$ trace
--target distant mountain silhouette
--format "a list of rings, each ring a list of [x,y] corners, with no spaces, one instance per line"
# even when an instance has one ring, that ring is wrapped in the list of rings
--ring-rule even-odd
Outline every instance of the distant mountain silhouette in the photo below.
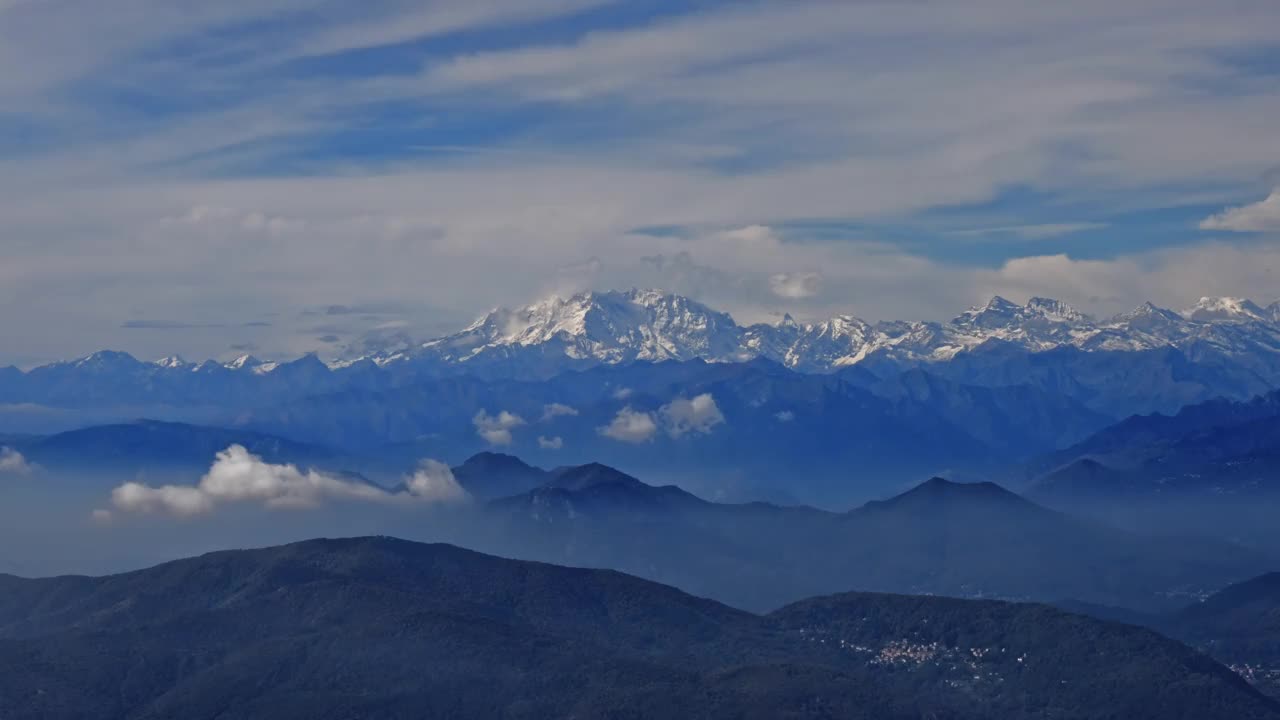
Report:
[[[529,492],[495,501],[491,506],[496,511],[508,513],[516,512],[540,522],[567,521],[583,515],[599,520],[623,513],[634,518],[643,515],[667,515],[678,512],[702,510],[710,504],[673,485],[658,487],[647,485],[638,479],[601,463],[591,463],[586,465],[560,468],[550,473],[545,483]]]
[[[1067,449],[1048,456],[1033,466],[1040,472],[1031,489],[1032,496],[1066,502],[1119,496],[1248,495],[1280,492],[1280,403],[1280,390],[1243,403],[1219,400],[1188,407],[1173,416],[1158,415],[1136,416],[1108,428]]]
[[[464,489],[474,497],[484,500],[510,496],[526,492],[546,482],[549,476],[547,471],[532,466],[514,456],[495,452],[481,452],[452,469],[455,478]]]
[[[258,432],[151,420],[139,420],[134,422],[89,427],[25,441],[15,444],[29,459],[47,468],[131,473],[153,469],[204,469],[212,463],[217,453],[234,444],[240,445],[269,462],[280,463],[309,464],[334,460],[338,454],[327,448]]]
[[[1269,720],[1280,717],[1280,709],[1225,668],[1184,646],[1143,629],[1098,621],[1042,607],[928,598],[849,595],[805,601],[768,616],[753,615],[627,575],[500,559],[443,545],[423,545],[386,538],[312,541],[261,550],[222,552],[105,578],[68,577],[37,580],[0,577],[0,713],[11,720],[150,718],[338,718],[481,717],[920,718],[1124,718]]]
[[[1211,591],[1270,567],[1268,557],[1227,543],[1197,539],[1148,537],[1050,510],[992,483],[955,483],[937,477],[897,496],[844,513],[763,504],[723,504],[704,501],[674,486],[654,487],[605,465],[593,464],[554,471],[542,487],[488,504],[483,522],[486,547],[525,558],[583,566],[616,568],[750,609],[767,610],[808,595],[858,590],[1090,603],[1146,610],[1168,610],[1179,605],[1178,594]]]

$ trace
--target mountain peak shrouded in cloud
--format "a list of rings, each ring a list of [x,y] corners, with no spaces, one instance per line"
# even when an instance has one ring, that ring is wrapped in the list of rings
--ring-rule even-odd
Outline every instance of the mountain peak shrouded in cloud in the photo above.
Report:
[[[1194,306],[1183,313],[1189,319],[1202,322],[1209,322],[1217,320],[1236,321],[1265,321],[1269,319],[1267,312],[1251,301],[1243,298],[1221,297],[1203,297]]]

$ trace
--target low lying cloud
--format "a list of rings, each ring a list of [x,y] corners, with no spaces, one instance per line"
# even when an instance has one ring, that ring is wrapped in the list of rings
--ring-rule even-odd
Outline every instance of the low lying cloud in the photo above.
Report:
[[[1204,230],[1221,230],[1237,232],[1265,232],[1280,231],[1280,189],[1276,189],[1267,198],[1256,203],[1228,209],[1205,219],[1199,226]]]
[[[689,433],[709,434],[716,425],[723,424],[725,420],[711,393],[704,393],[691,399],[677,398],[659,410],[665,431],[674,439]]]
[[[576,416],[580,413],[575,408],[561,403],[552,403],[544,406],[542,418],[543,422],[549,421],[562,416]]]
[[[551,437],[539,436],[538,439],[538,444],[541,449],[558,450],[562,449],[564,444],[562,437],[556,436]]]
[[[33,470],[33,466],[29,463],[21,453],[8,447],[0,447],[0,474],[21,475],[29,474]]]
[[[492,445],[510,445],[513,441],[512,429],[525,425],[526,421],[520,416],[504,410],[494,416],[489,415],[486,410],[481,409],[473,418],[473,423],[479,436]]]
[[[788,299],[803,299],[815,296],[821,291],[822,281],[822,274],[815,272],[774,273],[770,278],[769,285],[771,292],[779,298]]]
[[[409,496],[415,499],[431,502],[456,502],[466,499],[467,493],[457,481],[449,466],[442,462],[429,459],[421,462],[416,472],[405,480],[405,488]]]
[[[628,406],[621,409],[610,423],[606,426],[597,429],[601,435],[623,442],[637,444],[650,441],[657,432],[658,428],[653,416],[646,412],[638,411]]]
[[[128,482],[114,489],[111,496],[112,508],[118,512],[132,514],[160,514],[186,518],[209,514],[221,506],[235,504],[258,504],[271,509],[308,509],[318,507],[329,501],[357,501],[377,503],[420,502],[450,502],[466,499],[466,494],[445,464],[430,460],[424,461],[417,471],[405,480],[403,491],[395,492],[364,482],[339,475],[312,470],[304,471],[293,465],[268,463],[239,445],[233,445],[218,454],[206,475],[194,486],[170,485],[155,487],[136,482]],[[110,511],[94,511],[94,518],[100,522],[111,519]]]

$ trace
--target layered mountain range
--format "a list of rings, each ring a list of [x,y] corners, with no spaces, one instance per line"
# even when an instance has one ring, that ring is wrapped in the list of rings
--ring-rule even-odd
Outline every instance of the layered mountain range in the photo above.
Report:
[[[582,294],[489,313],[459,334],[385,349],[373,355],[325,361],[312,354],[289,362],[262,362],[246,355],[228,363],[189,363],[177,357],[149,363],[112,351],[26,370],[0,369],[0,433],[44,434],[144,417],[261,433],[292,442],[382,459],[395,474],[425,456],[455,461],[496,445],[548,464],[600,460],[636,472],[671,477],[710,497],[768,498],[847,506],[926,474],[978,474],[1072,445],[1131,415],[1166,413],[1217,399],[1244,401],[1280,387],[1280,306],[1261,307],[1244,299],[1206,298],[1181,314],[1147,305],[1115,318],[1096,320],[1060,302],[1036,297],[1021,306],[998,297],[947,322],[867,322],[847,316],[809,324],[784,321],[747,326],[686,297],[647,290]],[[689,426],[694,398],[703,404],[703,425]]]

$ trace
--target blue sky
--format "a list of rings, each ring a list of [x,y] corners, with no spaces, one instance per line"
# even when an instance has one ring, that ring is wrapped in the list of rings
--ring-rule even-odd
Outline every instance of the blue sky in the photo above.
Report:
[[[144,356],[336,353],[368,331],[429,335],[455,328],[489,307],[590,288],[657,286],[694,295],[747,320],[852,313],[871,319],[944,319],[992,294],[1056,296],[1103,315],[1149,300],[1177,307],[1212,293],[1280,300],[1272,269],[1280,259],[1280,122],[1280,5],[1271,0],[1085,0],[1069,3],[982,0],[727,2],[612,2],[608,0],[439,0],[435,2],[291,0],[191,4],[160,0],[0,0],[0,325],[6,333],[0,363],[29,364],[112,346]],[[332,305],[369,311],[328,313]]]

